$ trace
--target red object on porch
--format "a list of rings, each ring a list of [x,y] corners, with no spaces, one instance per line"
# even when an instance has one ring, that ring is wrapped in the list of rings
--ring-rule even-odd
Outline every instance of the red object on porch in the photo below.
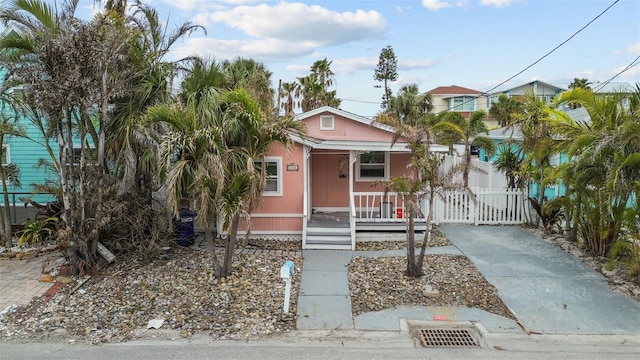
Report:
[[[403,218],[403,209],[401,208],[397,208],[396,211],[396,217],[399,218]]]

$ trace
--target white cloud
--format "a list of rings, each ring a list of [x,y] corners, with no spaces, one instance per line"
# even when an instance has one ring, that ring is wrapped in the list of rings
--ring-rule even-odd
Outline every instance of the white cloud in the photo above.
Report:
[[[398,62],[398,70],[409,70],[424,69],[429,68],[435,65],[437,61],[430,59],[422,59],[404,60],[400,59]]]
[[[203,37],[194,37],[186,39],[182,44],[175,47],[170,53],[177,58],[182,58],[193,55],[197,55],[205,57],[209,57],[213,56],[217,59],[232,59],[238,56],[252,58],[262,62],[271,61],[283,61],[311,54],[318,44],[311,42],[297,42],[294,47],[291,43],[273,39],[259,40],[222,40]]]
[[[184,11],[195,10],[201,11],[206,10],[218,10],[227,9],[231,6],[235,6],[254,3],[258,2],[258,0],[223,0],[219,1],[203,0],[162,0],[162,4],[163,3],[167,5]]]
[[[310,65],[294,64],[286,66],[286,70],[295,74],[298,76],[303,76],[309,73],[310,67]]]
[[[514,0],[480,0],[480,4],[484,6],[491,6],[499,8],[508,6],[512,4]]]
[[[356,57],[352,58],[344,58],[334,59],[328,58],[329,61],[332,61],[331,68],[335,75],[351,75],[360,71],[371,71],[372,77],[378,62],[378,57]],[[429,68],[436,64],[436,61],[429,59],[417,59],[413,60],[399,60],[398,65],[399,74],[403,71],[409,71]],[[290,71],[301,75],[308,74],[311,64],[301,65],[303,64],[293,64],[287,66],[286,69]],[[326,56],[312,56],[310,58],[321,58]]]
[[[638,42],[628,46],[628,47],[623,50],[619,52],[616,53],[618,54],[625,54],[640,55],[640,42]]]
[[[422,0],[422,5],[428,9],[434,11],[440,10],[440,9],[452,7],[453,5],[451,2],[443,0]]]
[[[289,41],[296,43],[306,41],[315,43],[319,46],[329,46],[341,44],[366,38],[377,38],[382,36],[386,27],[386,22],[380,13],[373,11],[357,10],[353,12],[337,12],[315,5],[310,6],[302,3],[288,3],[282,2],[273,6],[262,4],[255,6],[241,6],[228,10],[210,13],[208,19],[215,22],[219,22],[240,30],[248,35],[259,38],[271,38]]]
[[[437,11],[441,9],[453,7],[460,8],[464,8],[468,6],[469,0],[422,0],[422,6],[428,9],[433,11]]]

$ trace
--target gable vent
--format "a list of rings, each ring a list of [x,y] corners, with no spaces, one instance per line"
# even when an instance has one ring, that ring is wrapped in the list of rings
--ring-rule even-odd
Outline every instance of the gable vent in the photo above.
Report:
[[[320,130],[334,130],[334,117],[332,116],[321,116],[320,119]]]

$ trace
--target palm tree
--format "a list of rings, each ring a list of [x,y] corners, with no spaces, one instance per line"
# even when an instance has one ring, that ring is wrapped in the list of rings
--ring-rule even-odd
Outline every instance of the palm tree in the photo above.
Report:
[[[568,88],[571,89],[581,88],[586,89],[590,89],[591,82],[587,80],[589,79],[583,78],[574,78],[571,84],[568,85]]]
[[[491,107],[489,110],[489,115],[496,119],[500,126],[507,126],[512,123],[513,115],[522,112],[522,103],[521,103],[515,99],[504,94],[500,94],[497,102],[492,103]]]
[[[42,128],[55,135],[58,143],[58,158],[64,210],[61,216],[71,231],[67,231],[68,237],[67,255],[71,264],[78,264],[78,249],[82,252],[88,266],[93,266],[94,258],[79,246],[80,239],[77,221],[83,210],[71,205],[77,188],[84,185],[67,164],[71,164],[73,148],[72,144],[73,124],[78,110],[89,108],[80,104],[77,96],[82,82],[78,81],[78,69],[77,56],[84,61],[86,53],[77,53],[78,29],[85,28],[85,24],[77,22],[74,16],[78,1],[65,2],[60,12],[49,4],[39,0],[12,0],[7,2],[0,12],[0,21],[13,30],[0,39],[0,51],[11,57],[11,67],[12,77],[8,80],[15,85],[22,84],[24,88],[25,100],[38,121],[46,121]]]
[[[562,146],[573,161],[565,168],[563,179],[575,195],[573,210],[574,224],[578,233],[591,253],[600,256],[606,256],[611,247],[623,233],[622,224],[630,200],[637,196],[638,187],[637,180],[640,176],[640,123],[640,88],[630,97],[626,94],[615,94],[604,97],[596,94],[587,89],[578,88],[564,93],[557,101],[557,105],[574,102],[583,106],[589,115],[590,121],[586,122],[573,120],[565,113],[555,110],[550,110],[553,127],[562,137]],[[628,106],[623,105],[629,99]]]
[[[27,134],[17,122],[16,116],[9,116],[4,113],[6,111],[4,104],[0,107],[0,182],[2,187],[3,197],[3,202],[2,215],[0,223],[0,228],[2,231],[2,243],[9,247],[12,235],[12,227],[11,210],[7,185],[8,179],[14,187],[20,187],[20,174],[19,169],[15,163],[5,164],[6,150],[4,145],[7,137],[21,137],[26,138]]]
[[[132,70],[127,83],[123,86],[128,90],[113,100],[112,120],[107,125],[107,151],[116,165],[114,171],[121,177],[119,193],[134,191],[150,192],[155,189],[158,181],[154,177],[156,170],[157,142],[153,139],[154,133],[149,127],[145,127],[142,120],[144,114],[150,106],[171,101],[172,82],[181,66],[187,61],[194,60],[191,64],[194,68],[203,62],[190,58],[167,62],[166,56],[175,43],[203,27],[187,22],[182,24],[172,31],[167,30],[167,25],[160,18],[156,10],[144,3],[136,1],[133,7],[134,11],[127,23],[131,45],[128,58]]]
[[[437,137],[437,142],[449,145],[452,152],[453,144],[462,143],[465,147],[462,173],[464,186],[468,188],[469,180],[469,174],[471,170],[479,170],[473,166],[471,159],[471,147],[473,146],[484,149],[490,155],[495,152],[495,144],[491,139],[485,136],[478,136],[480,133],[488,131],[485,124],[486,113],[483,111],[477,111],[472,114],[469,119],[465,119],[460,113],[456,112],[445,111],[439,114],[433,122],[432,128]]]
[[[255,100],[259,105],[262,112],[266,114],[272,114],[274,107],[274,97],[275,93],[271,85],[271,77],[272,73],[268,71],[265,65],[252,59],[238,57],[231,61],[225,61],[220,65],[225,76],[225,83],[224,87],[227,89],[235,89],[244,88]]]
[[[517,126],[520,130],[522,134],[522,141],[520,145],[524,156],[523,163],[524,170],[529,171],[529,177],[537,181],[539,187],[538,196],[538,201],[541,205],[545,202],[544,191],[548,184],[551,178],[547,176],[545,171],[550,167],[550,158],[558,153],[555,145],[558,141],[549,124],[548,106],[545,100],[537,96],[532,92],[530,92],[525,95],[521,113],[514,114],[512,122],[509,126],[513,127]]]
[[[281,84],[280,93],[279,92],[280,99],[285,101],[281,103],[281,107],[284,111],[284,116],[287,117],[293,116],[294,112],[295,102],[295,92],[296,94],[298,84],[294,82],[285,82]]]
[[[522,173],[523,160],[522,149],[515,147],[510,144],[504,144],[497,151],[497,157],[493,164],[494,167],[499,171],[505,174],[507,178],[507,187],[510,189],[515,189],[524,188],[525,184],[524,177]]]
[[[455,177],[462,169],[459,165],[451,167],[447,172],[441,172],[441,166],[444,158],[439,154],[435,154],[430,150],[430,146],[433,142],[433,135],[429,123],[424,119],[408,119],[408,121],[401,121],[395,117],[395,132],[392,144],[400,140],[406,141],[411,151],[410,174],[402,177],[394,177],[387,181],[380,182],[385,186],[385,192],[391,191],[396,192],[402,197],[408,215],[407,230],[407,265],[406,274],[410,277],[420,277],[424,274],[422,270],[427,246],[430,242],[432,236],[433,208],[436,196],[442,196],[448,191],[463,188],[462,184],[455,181]],[[420,204],[426,201],[428,206],[427,221],[427,229],[422,241],[420,253],[416,259],[415,250],[415,219],[421,208]]]
[[[387,109],[385,113],[411,125],[416,124],[416,121],[424,116],[428,113],[433,110],[432,100],[430,95],[425,93],[420,95],[417,84],[404,84],[399,90],[396,96],[393,97],[389,100]]]
[[[333,71],[330,68],[332,61],[328,61],[325,57],[324,59],[315,61],[311,67],[311,73],[319,84],[323,86],[325,89],[332,86],[335,79]]]
[[[244,215],[250,228],[250,214],[259,204],[266,185],[266,174],[265,158],[270,148],[276,143],[284,144],[287,149],[291,144],[289,136],[292,132],[302,136],[305,129],[302,124],[291,117],[265,117],[261,112],[259,106],[245,90],[240,89],[226,92],[221,97],[220,106],[222,113],[220,126],[223,130],[224,143],[231,156],[226,168],[225,184],[220,201],[220,213],[226,230],[229,234],[221,276],[227,276],[231,273],[232,257],[236,245],[240,216]]]
[[[168,125],[168,131],[163,135],[158,154],[160,165],[168,195],[168,202],[174,214],[178,214],[180,206],[185,201],[192,202],[198,214],[198,222],[204,227],[206,239],[212,254],[212,264],[218,277],[221,272],[222,267],[215,253],[212,226],[215,222],[217,207],[217,202],[225,184],[225,159],[228,159],[223,137],[223,131],[220,127],[219,96],[215,89],[207,89],[199,97],[193,96],[186,103],[160,104],[150,107],[146,114],[146,121],[150,123],[162,123]]]
[[[328,88],[333,85],[334,75],[330,68],[332,62],[325,59],[316,61],[311,67],[311,73],[306,76],[297,78],[298,84],[295,88],[294,94],[298,101],[298,105],[304,112],[324,106],[330,106],[336,108],[340,106],[341,99],[338,98],[335,90],[329,91]]]

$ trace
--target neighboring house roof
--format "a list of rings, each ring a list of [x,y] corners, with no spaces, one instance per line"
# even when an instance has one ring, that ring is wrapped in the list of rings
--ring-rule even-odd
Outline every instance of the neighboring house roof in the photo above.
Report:
[[[566,108],[562,109],[573,121],[578,122],[589,123],[590,121],[590,117],[587,111],[584,107],[578,107],[574,109]]]
[[[504,93],[508,91],[525,87],[532,85],[544,85],[542,86],[553,88],[557,90],[567,90],[563,87],[562,87],[543,82],[539,80],[536,80],[516,86],[508,88],[495,91],[489,94],[492,95],[496,95]]]
[[[486,133],[486,137],[496,140],[505,140],[510,138],[516,140],[522,140],[522,134],[520,130],[518,125],[515,125],[511,127],[502,127],[497,129],[491,130]]]
[[[455,85],[449,86],[441,86],[433,89],[426,92],[427,94],[436,95],[446,95],[457,96],[461,95],[474,96],[481,96],[484,92],[472,89],[471,89]]]
[[[624,93],[626,94],[635,92],[636,88],[627,82],[617,82],[601,83],[598,82],[590,85],[590,86],[594,91],[596,93],[603,94]]]

